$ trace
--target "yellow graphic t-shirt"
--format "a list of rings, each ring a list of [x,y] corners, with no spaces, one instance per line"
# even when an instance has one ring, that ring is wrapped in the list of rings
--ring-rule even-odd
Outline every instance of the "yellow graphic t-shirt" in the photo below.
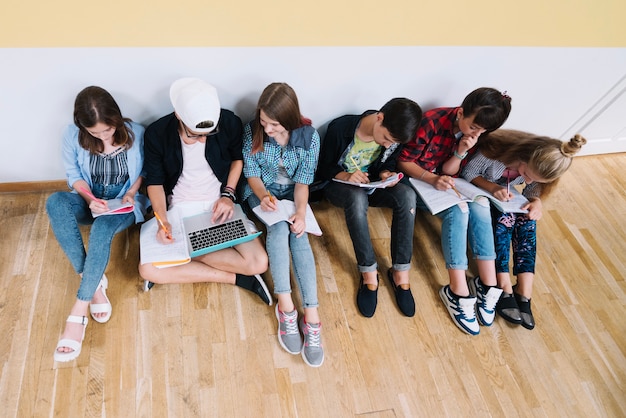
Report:
[[[380,154],[383,147],[374,141],[366,142],[361,141],[355,133],[353,145],[345,157],[344,164],[347,172],[351,173],[359,170],[363,172],[367,172],[370,165]]]

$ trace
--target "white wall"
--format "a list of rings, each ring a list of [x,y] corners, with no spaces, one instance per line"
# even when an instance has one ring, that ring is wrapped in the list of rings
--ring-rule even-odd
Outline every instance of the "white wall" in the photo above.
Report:
[[[260,91],[272,81],[287,81],[298,93],[302,110],[323,133],[328,122],[336,116],[378,108],[391,97],[404,96],[415,100],[424,108],[459,105],[465,95],[476,87],[489,86],[508,91],[513,100],[513,112],[504,127],[525,130],[564,139],[579,131],[591,141],[584,153],[626,151],[626,48],[535,48],[485,47],[270,47],[266,48],[50,48],[0,49],[0,182],[13,182],[64,179],[64,172],[60,158],[61,134],[65,126],[71,122],[74,96],[86,85],[99,85],[112,93],[126,116],[146,125],[171,111],[167,89],[174,79],[184,76],[198,76],[214,84],[218,89],[223,106],[236,112],[245,122],[250,118]]]

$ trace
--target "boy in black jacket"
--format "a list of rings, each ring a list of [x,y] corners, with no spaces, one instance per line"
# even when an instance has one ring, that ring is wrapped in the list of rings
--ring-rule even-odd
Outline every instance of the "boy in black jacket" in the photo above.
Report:
[[[391,233],[391,245],[392,267],[386,273],[394,290],[398,306],[404,315],[411,317],[415,311],[415,305],[409,284],[409,272],[411,260],[416,199],[415,192],[408,183],[396,182],[385,188],[368,188],[331,181],[335,179],[357,183],[368,183],[378,180],[384,180],[396,174],[396,161],[402,144],[414,139],[422,116],[422,111],[418,104],[406,98],[395,98],[386,103],[379,111],[367,111],[360,115],[347,115],[339,117],[330,123],[322,145],[317,173],[320,179],[328,181],[324,191],[326,197],[333,204],[344,209],[345,217],[357,259],[360,281],[357,297],[357,305],[362,315],[369,317],[374,315],[377,303],[378,277],[376,260],[369,232],[367,214],[368,206],[393,208],[393,217]]]

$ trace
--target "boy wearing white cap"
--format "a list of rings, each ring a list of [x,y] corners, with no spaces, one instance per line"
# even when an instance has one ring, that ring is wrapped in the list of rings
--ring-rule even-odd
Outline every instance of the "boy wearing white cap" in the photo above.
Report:
[[[158,119],[147,128],[144,137],[144,162],[147,190],[154,211],[161,218],[164,228],[159,228],[156,239],[164,245],[173,242],[167,231],[171,231],[167,216],[167,208],[191,202],[214,202],[211,208],[214,220],[228,219],[233,215],[236,199],[236,190],[243,168],[242,143],[242,124],[240,118],[229,110],[221,109],[216,89],[202,80],[195,78],[181,78],[170,86],[170,98],[175,112]],[[153,283],[180,283],[211,282],[230,283],[254,292],[267,304],[271,305],[271,296],[260,274],[267,270],[268,258],[262,243],[258,238],[248,242],[193,258],[190,263],[161,270],[148,263],[139,265],[139,273],[145,281],[145,290],[149,290]]]

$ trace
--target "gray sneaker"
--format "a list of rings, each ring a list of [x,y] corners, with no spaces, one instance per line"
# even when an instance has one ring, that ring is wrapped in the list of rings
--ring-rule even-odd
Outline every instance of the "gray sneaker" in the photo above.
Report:
[[[320,367],[324,360],[324,353],[321,342],[321,324],[310,324],[301,319],[300,324],[304,337],[304,343],[301,354],[306,364],[312,367]]]
[[[286,313],[281,311],[276,303],[275,313],[278,320],[278,329],[277,336],[280,344],[285,350],[291,354],[297,354],[301,352],[303,343],[301,335],[298,328],[298,314],[296,308],[294,311]]]

